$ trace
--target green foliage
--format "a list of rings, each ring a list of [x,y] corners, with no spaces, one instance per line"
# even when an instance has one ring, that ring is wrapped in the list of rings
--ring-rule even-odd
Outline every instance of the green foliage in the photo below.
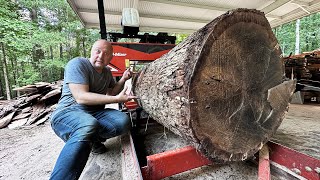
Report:
[[[59,58],[55,58],[53,59],[45,59],[40,62],[39,67],[41,67],[41,71],[42,79],[46,79],[47,82],[51,82],[55,81],[60,80],[62,79],[61,74],[64,70],[64,68],[68,61],[69,60],[65,58],[61,59]]]
[[[279,42],[281,48],[284,55],[285,56],[289,55],[290,53],[294,53],[295,47],[295,22],[291,22],[286,24],[285,24],[275,29],[275,34]]]
[[[75,42],[80,42],[88,40],[88,30],[84,29],[75,15],[65,0],[48,1],[44,0],[22,0],[16,1],[0,0],[1,5],[0,10],[0,41],[3,42],[5,48],[4,51],[0,51],[1,58],[5,52],[7,66],[9,74],[7,75],[12,87],[27,85],[39,81],[45,81],[49,82],[57,80],[63,79],[63,68],[70,57],[74,55],[72,52],[76,47],[78,52],[83,52],[80,48],[86,48],[88,47],[75,46]],[[0,78],[4,78],[4,74],[0,74]],[[37,14],[31,18],[31,14]],[[78,53],[77,55],[82,55]]]
[[[309,16],[305,17],[300,20],[300,53],[314,50],[319,48],[320,44],[320,13],[316,13]],[[273,30],[278,40],[284,56],[288,56],[290,53],[294,54],[295,50],[295,42],[296,34],[295,36],[296,26],[296,21],[293,21],[286,24],[280,26],[274,29]]]
[[[19,16],[18,15],[16,12],[18,9],[18,5],[9,0],[0,0],[1,7],[0,8],[0,17],[3,18],[14,19],[18,19]]]
[[[188,34],[172,34],[172,36],[176,36],[176,44],[178,44],[188,37],[190,35]]]
[[[40,44],[41,46],[41,48],[46,49],[50,47],[51,46],[57,47],[61,44],[59,43],[66,43],[66,39],[65,38],[61,33],[57,32],[50,32],[43,30],[36,30],[32,35],[30,40],[29,40],[31,44],[35,45],[36,44]]]
[[[59,68],[60,69],[64,69],[64,68],[68,61],[68,59],[65,59],[56,58],[52,59],[45,59],[41,61],[41,65],[40,66],[44,68],[51,69]]]
[[[0,32],[1,40],[9,49],[9,51],[22,53],[28,51],[30,51],[30,45],[29,38],[33,28],[32,24],[17,20],[12,20],[8,19],[0,18],[0,24],[3,24],[0,28]]]
[[[24,73],[20,76],[17,78],[17,83],[22,86],[24,85],[33,84],[33,83],[41,81],[41,77],[40,72],[39,72],[33,68],[30,64],[25,64],[23,68],[24,68]]]

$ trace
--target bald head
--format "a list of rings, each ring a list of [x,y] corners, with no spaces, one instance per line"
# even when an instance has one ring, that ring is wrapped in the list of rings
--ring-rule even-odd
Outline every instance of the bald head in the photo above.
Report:
[[[105,66],[109,64],[113,56],[113,49],[111,43],[107,41],[104,39],[98,39],[93,45],[91,51],[90,62],[93,66],[98,72],[102,72],[102,70]]]
[[[103,44],[107,46],[108,48],[112,48],[112,47],[111,43],[104,39],[97,39],[99,40],[95,41],[92,47],[94,47],[94,46]]]

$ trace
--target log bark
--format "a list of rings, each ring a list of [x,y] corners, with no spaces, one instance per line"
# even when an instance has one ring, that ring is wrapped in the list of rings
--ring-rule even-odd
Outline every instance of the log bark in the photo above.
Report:
[[[267,20],[262,12],[256,10],[238,9],[226,13],[217,18],[190,36],[165,55],[143,68],[134,80],[133,91],[140,99],[140,104],[155,120],[190,142],[208,158],[216,163],[244,160],[254,155],[273,135],[283,119],[295,87],[295,81],[284,81],[284,67],[280,57],[282,52]]]

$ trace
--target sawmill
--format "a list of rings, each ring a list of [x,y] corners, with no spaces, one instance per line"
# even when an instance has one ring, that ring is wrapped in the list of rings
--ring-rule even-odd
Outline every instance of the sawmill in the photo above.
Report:
[[[107,179],[109,172],[119,173],[123,180],[198,179],[257,179],[261,180],[280,179],[297,179],[320,180],[320,124],[319,120],[320,104],[320,49],[295,55],[284,56],[278,41],[272,28],[320,11],[320,2],[316,0],[259,0],[255,1],[239,0],[229,1],[205,0],[67,0],[69,5],[78,17],[85,28],[99,28],[101,38],[110,42],[113,48],[113,58],[108,65],[115,80],[119,80],[128,68],[135,73],[132,78],[126,85],[137,98],[128,102],[106,105],[126,113],[130,117],[131,131],[115,140],[107,141],[109,147],[114,148],[113,155],[121,168],[113,168],[110,164],[110,154],[95,157],[91,156],[82,174],[80,179]],[[49,117],[61,95],[62,82],[42,83],[16,88],[16,92],[27,92],[17,101],[1,110],[1,128],[14,128],[21,126],[44,123]],[[176,33],[191,34],[180,43],[176,45]],[[39,110],[35,113],[29,113],[29,105]],[[17,114],[15,108],[19,108],[26,113]],[[19,119],[24,121],[12,121]]]

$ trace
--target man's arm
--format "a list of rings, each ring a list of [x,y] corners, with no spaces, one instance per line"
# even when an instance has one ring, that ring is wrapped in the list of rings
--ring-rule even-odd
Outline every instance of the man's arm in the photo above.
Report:
[[[106,104],[113,103],[125,102],[130,100],[136,98],[135,96],[130,96],[125,94],[126,88],[121,91],[118,95],[114,96],[108,95],[104,95],[96,93],[89,92],[89,87],[88,85],[78,84],[69,83],[68,85],[73,96],[77,102],[78,104],[89,105],[102,105]]]
[[[110,93],[110,95],[116,95],[121,92],[121,91],[123,88],[126,81],[132,77],[132,73],[128,68],[123,74],[122,78],[118,81],[112,89]]]

